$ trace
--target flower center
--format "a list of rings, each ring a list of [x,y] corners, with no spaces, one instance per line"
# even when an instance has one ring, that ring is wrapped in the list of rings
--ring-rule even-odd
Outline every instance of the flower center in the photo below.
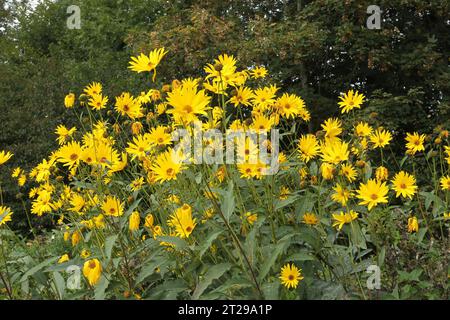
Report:
[[[74,161],[78,159],[78,155],[76,154],[71,154],[70,158],[73,162]]]
[[[191,105],[185,105],[183,109],[184,111],[184,112],[188,113],[192,113],[193,111],[193,109]]]
[[[371,197],[372,200],[377,200],[378,196],[377,194],[372,194]]]

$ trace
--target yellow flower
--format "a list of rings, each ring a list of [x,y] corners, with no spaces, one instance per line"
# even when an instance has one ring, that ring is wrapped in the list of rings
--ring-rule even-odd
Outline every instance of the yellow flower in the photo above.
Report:
[[[58,261],[58,264],[61,264],[65,262],[69,261],[69,256],[68,254],[64,254],[63,257],[62,255]]]
[[[347,204],[349,197],[350,199],[351,194],[349,190],[339,184],[335,184],[337,185],[332,189],[336,192],[331,195],[332,200],[339,203],[343,206],[344,206]]]
[[[341,166],[341,170],[340,173],[347,178],[348,181],[351,182],[355,181],[357,176],[357,173],[355,169],[351,164],[347,163],[348,164],[344,164]]]
[[[71,93],[70,93],[66,95],[64,99],[64,104],[66,108],[72,108],[74,106],[75,100],[75,94]]]
[[[175,232],[178,237],[183,238],[188,238],[194,229],[196,225],[196,219],[192,219],[192,209],[188,204],[184,204],[184,205],[176,210],[168,219],[167,224],[171,227],[175,228]]]
[[[340,162],[348,160],[349,156],[348,143],[341,141],[337,139],[328,140],[323,144],[321,146],[321,156],[323,161],[332,164],[339,164]]]
[[[133,122],[131,126],[131,130],[133,135],[137,135],[141,133],[143,129],[143,126],[141,122],[135,121],[137,122]]]
[[[316,225],[319,221],[317,217],[314,213],[304,213],[303,218],[303,223],[304,223],[308,225]]]
[[[363,122],[359,122],[355,128],[355,131],[357,135],[361,137],[366,137],[371,135],[373,129],[372,128],[368,123]]]
[[[117,112],[124,116],[126,115],[132,119],[143,117],[144,115],[142,111],[141,105],[139,101],[133,97],[130,93],[126,92],[124,92],[118,97],[116,97],[115,108]]]
[[[151,168],[151,171],[154,173],[155,177],[154,176],[155,181],[163,182],[171,180],[176,180],[177,174],[183,170],[182,158],[181,160],[181,156],[171,149],[170,149],[165,152],[158,155],[154,163]]]
[[[239,105],[249,106],[251,105],[251,101],[250,101],[254,96],[252,89],[245,87],[239,87],[238,89],[237,87],[235,94],[230,98],[229,102],[233,103],[236,108]]]
[[[392,136],[391,133],[383,129],[379,128],[377,130],[370,135],[370,141],[374,144],[374,148],[384,148],[392,140]]]
[[[265,67],[261,66],[258,66],[254,68],[250,71],[251,76],[255,79],[260,78],[265,78],[268,73],[267,69]]]
[[[89,105],[95,110],[100,110],[106,108],[106,104],[107,104],[109,99],[108,98],[107,96],[103,96],[102,94],[98,94],[91,97],[91,98],[89,101]]]
[[[287,288],[297,288],[298,285],[300,281],[304,278],[301,273],[301,269],[297,268],[294,264],[287,264],[281,268],[281,272],[279,277],[281,281],[282,284]]]
[[[13,155],[12,153],[4,151],[1,151],[0,154],[0,165],[1,165],[7,162]]]
[[[280,192],[279,199],[282,200],[286,200],[290,194],[291,193],[289,189],[290,188],[288,188],[284,186],[282,186],[280,190]]]
[[[113,196],[107,196],[102,205],[102,209],[103,213],[107,216],[116,216],[114,217],[122,216],[124,208],[124,203],[120,202],[120,200]]]
[[[90,285],[90,286],[94,286],[99,282],[101,275],[102,271],[102,267],[98,259],[92,259],[85,262],[83,268],[83,273],[84,275],[87,279]]]
[[[263,111],[267,110],[269,106],[273,105],[275,102],[275,95],[277,90],[278,92],[278,88],[274,85],[270,86],[271,87],[258,88],[254,91],[254,95],[252,101],[253,104],[255,109],[259,111]]]
[[[1,226],[12,220],[11,217],[13,213],[9,207],[4,206],[0,206],[0,226]]]
[[[322,177],[326,180],[329,180],[333,179],[336,170],[335,167],[331,164],[323,162],[320,168]]]
[[[354,109],[360,109],[365,97],[364,96],[363,94],[359,94],[358,91],[349,90],[348,92],[343,95],[345,96],[341,96],[338,98],[342,101],[338,102],[338,104],[341,109],[341,113],[347,113]]]
[[[258,216],[255,212],[255,214],[250,213],[252,212],[248,212],[245,214],[247,222],[251,225],[253,225],[257,220]]]
[[[67,129],[64,125],[60,125],[56,128],[55,132],[58,136],[57,140],[60,145],[64,144],[68,138],[72,136],[72,135],[77,129],[74,127],[70,129]]]
[[[144,179],[143,177],[139,177],[132,181],[130,185],[130,189],[133,191],[139,191],[142,187],[144,184]]]
[[[24,174],[21,174],[19,178],[18,179],[18,183],[19,187],[21,187],[25,185],[27,178],[28,177]]]
[[[420,135],[416,132],[412,133],[407,133],[407,135],[405,139],[407,143],[406,142],[407,153],[413,155],[417,152],[423,151],[425,150],[424,143],[426,137],[424,134]]]
[[[289,94],[285,93],[279,98],[275,101],[274,107],[277,113],[282,116],[288,119],[299,115],[302,111],[306,110],[304,100],[297,96],[293,94]]]
[[[130,66],[128,68],[138,73],[145,72],[150,72],[154,69],[154,73],[151,81],[154,81],[156,76],[156,68],[162,59],[168,52],[163,48],[158,49],[153,49],[148,56],[142,53],[137,57],[131,57],[131,61],[129,62]]]
[[[204,69],[206,73],[208,73],[206,79],[213,78],[226,84],[234,84],[234,79],[236,71],[236,59],[232,55],[222,54],[218,58],[214,60],[215,64],[208,64]]]
[[[450,191],[450,175],[446,175],[448,176],[443,176],[440,180],[440,182],[442,190],[446,190]]]
[[[180,204],[180,202],[181,202],[179,197],[177,195],[171,194],[173,195],[169,195],[166,200],[172,202],[176,204]]]
[[[336,137],[342,133],[342,123],[339,119],[335,118],[330,118],[326,120],[325,120],[323,124],[321,126],[325,132],[325,137],[331,139],[335,138]]]
[[[251,123],[250,128],[256,131],[263,131],[265,132],[270,130],[274,124],[274,122],[272,118],[267,117],[262,114],[260,114],[255,116],[252,120],[252,125]]]
[[[152,214],[147,214],[147,216],[145,218],[144,226],[150,229],[152,229],[154,224],[154,218]]]
[[[140,216],[139,212],[135,211],[130,215],[129,220],[129,230],[133,232],[139,229],[140,221]]]
[[[102,90],[102,86],[101,84],[97,82],[93,82],[84,89],[84,92],[88,95],[92,97],[97,95],[101,94]]]
[[[99,215],[93,218],[94,223],[96,227],[96,228],[101,229],[105,227],[104,217],[103,214],[99,214]]]
[[[397,197],[401,196],[406,198],[407,197],[411,199],[416,192],[417,187],[415,184],[416,182],[415,177],[403,171],[401,171],[395,175],[393,181],[392,179],[393,186],[393,188],[396,192],[396,197]]]
[[[81,251],[80,257],[81,255],[81,258],[85,259],[89,257],[91,254],[88,250],[84,249]]]
[[[350,223],[358,217],[358,213],[352,210],[348,211],[350,212],[343,213],[345,212],[341,212],[338,214],[332,214],[332,216],[334,220],[333,227],[337,227],[338,230],[341,230],[344,224],[349,223]]]
[[[57,152],[58,162],[60,162],[64,164],[64,166],[68,166],[70,170],[71,169],[78,166],[79,163],[83,152],[81,145],[77,142],[69,142],[69,143],[61,147]]]
[[[126,149],[127,153],[132,155],[132,159],[135,159],[136,157],[140,158],[144,158],[145,157],[147,152],[151,150],[152,144],[149,139],[149,134],[145,134],[143,135],[138,135],[134,137],[133,138],[133,142],[128,142],[128,146]]]
[[[367,205],[369,210],[380,203],[388,203],[387,197],[388,189],[385,182],[377,181],[373,179],[369,179],[366,184],[362,183],[361,182],[360,187],[357,191],[358,194],[357,197],[362,200],[359,204],[363,205]]]
[[[168,128],[163,126],[158,126],[155,128],[153,128],[148,136],[148,140],[152,145],[161,147],[163,146],[170,145],[172,142],[171,136],[168,132]]]
[[[412,217],[408,218],[408,232],[410,233],[414,232],[418,232],[419,228],[419,226],[418,221],[416,217]]]
[[[307,134],[306,136],[302,135],[299,141],[298,148],[298,152],[299,150],[301,160],[307,163],[308,162],[312,159],[319,153],[320,149],[319,144],[315,136],[311,134]]]
[[[167,99],[167,103],[174,108],[167,111],[168,114],[172,114],[176,123],[182,124],[186,125],[198,120],[197,115],[207,115],[206,108],[211,101],[211,97],[207,96],[204,90],[197,91],[197,86],[191,87],[186,85],[182,85],[182,86],[174,90],[168,94]]]
[[[76,246],[80,241],[82,238],[81,232],[78,230],[73,233],[71,238],[72,246]]]
[[[376,180],[381,181],[387,180],[388,178],[388,169],[383,166],[381,166],[377,168],[375,172]]]

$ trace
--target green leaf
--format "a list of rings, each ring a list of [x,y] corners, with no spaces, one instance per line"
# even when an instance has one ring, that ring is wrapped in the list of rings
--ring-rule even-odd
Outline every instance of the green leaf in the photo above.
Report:
[[[221,210],[226,220],[229,221],[230,218],[235,209],[235,204],[234,191],[233,193],[234,186],[232,181],[230,181],[226,192],[225,192],[223,201],[221,205]]]
[[[45,267],[55,262],[60,258],[56,257],[53,257],[48,259],[33,267],[26,272],[24,274],[20,280],[20,282],[25,281],[28,277],[33,275]]]
[[[178,237],[172,236],[159,236],[157,239],[161,241],[169,243],[174,245],[176,249],[182,250],[188,247],[188,244],[182,239]]]
[[[106,260],[106,264],[108,264],[110,260],[112,255],[112,251],[115,243],[118,237],[118,235],[112,235],[107,238],[105,242],[105,248]]]
[[[219,278],[227,271],[231,268],[231,264],[229,263],[223,263],[221,264],[215,265],[210,268],[209,269],[206,273],[202,280],[198,283],[192,295],[192,299],[197,300],[213,281],[214,280]]]
[[[55,286],[58,293],[58,295],[59,299],[63,299],[65,294],[65,288],[66,286],[64,278],[63,278],[59,272],[55,271],[54,273],[53,271],[53,277]]]
[[[224,230],[220,230],[215,232],[208,236],[208,238],[200,245],[199,254],[200,259],[204,254],[211,246],[214,241],[223,231]]]
[[[105,296],[106,290],[109,284],[109,280],[105,278],[107,277],[102,276],[99,283],[98,284],[95,288],[95,290],[94,294],[95,300],[104,300],[105,298]]]
[[[259,282],[262,282],[271,269],[274,265],[278,257],[282,254],[285,249],[285,248],[289,242],[290,238],[294,235],[291,234],[286,236],[279,240],[277,244],[272,244],[265,247],[266,251],[266,252],[270,253],[270,255],[265,261],[260,269],[258,279]]]

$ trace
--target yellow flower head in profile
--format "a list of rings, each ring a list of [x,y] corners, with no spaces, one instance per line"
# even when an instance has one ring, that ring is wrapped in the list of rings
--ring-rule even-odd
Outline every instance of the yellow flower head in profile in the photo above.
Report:
[[[263,66],[258,66],[254,68],[250,71],[251,76],[255,79],[262,78],[266,77],[268,73],[267,69]]]
[[[306,163],[310,161],[312,159],[319,154],[320,150],[319,142],[317,140],[315,136],[311,134],[306,134],[308,135],[302,135],[300,138],[298,146],[298,150],[300,155],[300,159]]]
[[[211,97],[207,96],[204,89],[197,91],[197,86],[194,87],[183,85],[169,93],[168,92],[167,103],[174,108],[169,110],[165,113],[172,114],[176,123],[184,124],[186,125],[198,120],[197,116],[202,115],[206,116],[207,107],[211,100]]]
[[[416,192],[417,186],[415,185],[416,181],[414,176],[407,173],[403,171],[401,171],[395,175],[392,181],[393,185],[393,188],[396,192],[396,197],[399,197],[400,195],[405,198],[410,198],[411,200],[413,196]]]
[[[281,268],[280,276],[279,277],[281,281],[282,284],[287,288],[297,288],[298,285],[300,281],[304,278],[301,273],[301,269],[297,268],[294,264],[287,264]]]
[[[376,169],[375,174],[376,180],[381,181],[387,180],[389,175],[387,167],[381,166]]]
[[[408,231],[409,233],[416,232],[420,229],[419,228],[418,219],[415,217],[411,217],[409,218],[408,219]]]
[[[392,140],[392,136],[391,133],[383,129],[379,128],[373,132],[370,136],[370,141],[374,144],[373,148],[384,148]]]
[[[97,95],[101,94],[102,90],[102,85],[98,82],[94,82],[90,84],[84,89],[84,92],[88,95],[92,97]]]
[[[323,124],[321,126],[324,131],[325,131],[325,137],[331,139],[332,139],[338,136],[342,133],[342,123],[339,119],[335,118],[330,118],[326,120],[325,120]]]
[[[446,175],[448,176],[443,176],[440,180],[440,182],[442,190],[445,190],[450,191],[450,175]]]
[[[120,200],[113,196],[107,196],[103,203],[101,207],[103,212],[106,216],[116,216],[114,217],[122,216],[124,209],[124,203],[120,202]]]
[[[236,72],[236,59],[232,55],[222,54],[218,58],[214,60],[215,65],[208,64],[204,69],[207,74],[206,79],[213,78],[217,78],[215,79],[221,80],[225,83],[229,83],[229,82],[233,83],[232,80]]]
[[[135,211],[130,215],[129,220],[129,230],[133,232],[139,229],[140,221],[140,216],[139,212]]]
[[[80,231],[78,230],[76,231],[72,234],[71,239],[72,246],[74,246],[74,247],[81,241],[82,237],[82,235]]]
[[[314,213],[304,213],[303,218],[302,216],[303,223],[307,224],[308,225],[314,225],[318,224],[319,221],[317,217]]]
[[[152,229],[154,224],[154,216],[150,213],[145,217],[144,226],[150,229]]]
[[[361,182],[359,190],[357,190],[357,197],[362,200],[359,204],[363,205],[367,205],[369,210],[376,206],[380,203],[388,203],[387,197],[388,189],[385,182],[377,181],[374,179],[369,179],[366,184],[362,183]]]
[[[142,53],[137,57],[131,57],[131,61],[129,62],[130,66],[128,68],[138,73],[145,72],[149,72],[154,71],[153,78],[152,76],[152,81],[155,81],[156,75],[156,68],[162,59],[168,52],[163,47],[158,49],[153,49],[148,56]]]
[[[184,238],[188,238],[193,231],[196,225],[196,219],[192,219],[192,208],[188,204],[184,204],[184,205],[176,210],[168,219],[167,224],[171,227],[175,228],[175,232],[177,237]]]
[[[336,169],[334,166],[334,165],[324,162],[321,165],[320,169],[322,177],[326,180],[330,180],[333,179]]]
[[[160,154],[157,157],[150,170],[154,173],[154,180],[162,183],[163,182],[171,180],[176,180],[177,176],[184,168],[181,156],[176,152],[172,149],[168,149],[167,151]]]
[[[362,104],[363,103],[365,98],[363,94],[359,94],[358,91],[357,91],[350,90],[338,99],[342,100],[338,103],[341,109],[341,113],[347,113],[354,109],[360,109]]]
[[[97,94],[97,95],[92,96],[90,100],[89,101],[89,105],[95,110],[100,110],[106,108],[107,102],[108,104],[108,97],[101,94]]]
[[[61,264],[65,262],[69,261],[69,256],[68,254],[64,254],[63,257],[62,255],[58,261],[58,264]]]
[[[4,206],[0,206],[0,226],[1,226],[12,220],[11,217],[13,213],[9,207]]]
[[[86,261],[83,266],[83,274],[87,279],[89,283],[90,286],[94,286],[99,282],[102,272],[102,268],[101,264],[98,259],[92,259],[87,261]]]
[[[358,213],[352,210],[348,211],[350,212],[343,213],[345,212],[341,212],[338,214],[332,214],[333,219],[334,221],[332,226],[335,227],[337,227],[338,230],[341,230],[344,224],[346,224],[350,223],[358,217]]]
[[[425,134],[420,135],[416,132],[412,133],[407,133],[407,135],[405,139],[407,143],[406,142],[407,153],[413,155],[418,152],[426,150],[425,149],[424,144],[426,136]]]
[[[1,165],[7,162],[13,155],[12,153],[4,151],[1,151],[0,154],[0,165]]]
[[[72,108],[74,106],[75,100],[75,94],[71,93],[70,93],[66,95],[64,99],[64,104],[66,108]]]
[[[356,125],[355,129],[355,133],[360,137],[366,137],[371,135],[373,129],[372,128],[368,123],[364,122],[360,122]]]

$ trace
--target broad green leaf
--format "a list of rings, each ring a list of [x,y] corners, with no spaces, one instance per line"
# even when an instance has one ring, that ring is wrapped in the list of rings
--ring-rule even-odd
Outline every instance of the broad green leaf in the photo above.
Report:
[[[197,285],[192,295],[192,299],[197,300],[213,281],[214,280],[219,278],[227,271],[231,268],[231,264],[229,263],[224,263],[216,265],[215,265],[208,269],[208,270],[204,276]]]

